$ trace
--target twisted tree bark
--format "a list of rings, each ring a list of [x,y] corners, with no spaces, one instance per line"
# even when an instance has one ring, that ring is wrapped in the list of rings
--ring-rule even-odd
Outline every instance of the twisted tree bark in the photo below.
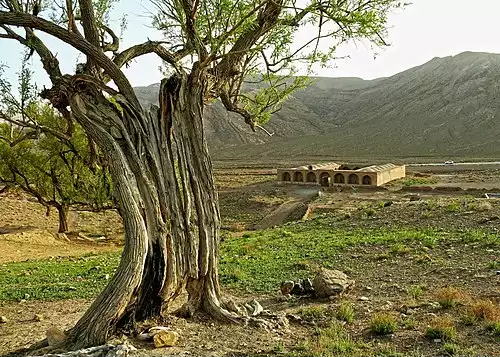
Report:
[[[162,81],[158,106],[146,112],[118,94],[113,102],[107,99],[95,85],[79,77],[63,77],[56,86],[43,94],[55,104],[66,99],[74,116],[107,157],[114,184],[115,193],[125,226],[125,245],[120,263],[113,278],[85,314],[67,334],[67,349],[75,349],[103,344],[117,328],[131,325],[166,312],[171,302],[186,288],[189,302],[178,312],[190,317],[196,310],[203,310],[216,318],[237,321],[238,316],[226,310],[221,302],[218,273],[219,223],[218,200],[214,185],[212,166],[203,132],[203,109],[207,79],[201,71],[193,70],[190,75],[178,74]],[[66,93],[67,98],[61,98],[61,93]]]

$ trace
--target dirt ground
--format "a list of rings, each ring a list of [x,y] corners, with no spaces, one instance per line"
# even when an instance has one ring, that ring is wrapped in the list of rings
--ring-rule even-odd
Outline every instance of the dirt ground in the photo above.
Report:
[[[9,262],[57,256],[82,255],[88,253],[93,253],[120,250],[119,246],[109,241],[120,237],[122,230],[120,217],[113,211],[99,213],[83,212],[70,212],[69,224],[70,230],[81,232],[80,237],[69,235],[71,243],[57,234],[58,224],[58,214],[53,209],[47,217],[46,209],[35,201],[22,193],[16,193],[11,191],[0,196],[0,264]],[[89,237],[98,238],[102,237],[110,239],[93,239]],[[81,238],[84,237],[90,238],[90,240]]]
[[[467,327],[460,323],[464,307],[444,312],[435,303],[438,290],[450,285],[460,289],[468,299],[486,299],[500,304],[500,276],[487,263],[498,260],[498,251],[473,242],[469,244],[444,243],[430,249],[417,243],[410,244],[404,252],[389,253],[387,246],[351,247],[341,254],[330,264],[356,280],[356,287],[343,299],[355,305],[356,319],[346,327],[354,338],[374,346],[372,351],[382,351],[390,343],[409,355],[443,355],[441,344],[422,337],[426,327],[437,316],[447,316],[457,322],[457,342],[468,355],[500,356],[498,341],[493,337],[486,337],[480,327]],[[319,301],[307,298],[285,298],[277,291],[262,296],[248,295],[235,291],[224,291],[242,301],[256,297],[264,308],[290,317],[290,328],[271,331],[249,327],[219,324],[200,315],[188,320],[171,317],[161,323],[179,332],[181,340],[177,347],[153,350],[151,343],[132,342],[147,356],[182,355],[225,356],[278,355],[291,352],[313,336],[316,329],[324,327],[333,320],[340,301]],[[387,191],[361,191],[327,192],[312,203],[311,218],[327,215],[335,217],[337,226],[364,228],[416,226],[444,229],[479,228],[494,232],[500,228],[500,201],[483,199],[484,205],[471,205],[465,193],[436,194],[399,192],[392,189]],[[21,195],[9,193],[0,197],[0,263],[55,256],[77,255],[120,250],[119,242],[122,232],[121,222],[116,212],[99,213],[72,212],[70,228],[93,240],[75,238],[68,242],[57,235],[57,216],[54,211],[47,217],[43,207]],[[223,224],[231,230],[243,230],[267,218],[281,207],[301,197],[294,188],[276,185],[271,170],[239,170],[237,176],[229,169],[219,174],[218,182]],[[86,300],[63,300],[59,301],[0,301],[0,314],[10,322],[0,325],[0,355],[27,346],[43,338],[47,329],[54,326],[64,330],[72,326],[91,303]],[[375,337],[369,333],[369,317],[379,312],[391,313],[402,321],[415,321],[415,325],[399,329],[390,337]],[[453,176],[437,176],[438,184],[469,187],[486,182],[493,187],[500,187],[500,176],[497,171],[472,174],[461,173]],[[424,287],[422,296],[414,299],[408,295],[408,287],[417,285]],[[323,312],[312,320],[304,311],[318,309]],[[392,202],[386,206],[379,202]]]

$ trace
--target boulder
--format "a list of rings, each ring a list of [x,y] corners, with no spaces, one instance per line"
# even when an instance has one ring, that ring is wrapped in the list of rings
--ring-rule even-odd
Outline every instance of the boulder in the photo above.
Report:
[[[175,346],[177,343],[179,339],[179,335],[177,332],[173,331],[169,331],[163,330],[154,335],[153,339],[155,348],[170,347]]]
[[[316,296],[320,298],[326,298],[332,296],[341,295],[347,290],[354,286],[354,280],[349,279],[347,275],[342,272],[337,270],[321,269],[317,274],[314,279],[312,284],[314,288]]]
[[[8,322],[8,319],[4,316],[0,316],[0,324],[3,324]]]
[[[46,335],[48,343],[50,347],[57,346],[63,344],[66,338],[66,336],[63,331],[62,331],[56,327],[52,327],[47,330]]]

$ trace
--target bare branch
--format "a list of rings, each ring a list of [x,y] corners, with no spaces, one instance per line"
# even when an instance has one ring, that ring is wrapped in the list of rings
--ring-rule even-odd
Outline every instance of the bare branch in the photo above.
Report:
[[[115,57],[114,62],[119,69],[125,64],[138,57],[146,54],[153,53],[157,54],[161,59],[173,66],[176,70],[180,70],[180,60],[184,57],[190,53],[190,50],[183,48],[173,53],[172,53],[163,46],[161,45],[166,42],[156,41],[147,41],[147,42],[137,45],[131,47],[127,49],[120,53]]]
[[[104,43],[104,39],[102,45],[103,52],[104,51],[105,52],[109,51],[114,52],[118,51],[119,47],[119,43],[120,41],[118,37],[111,28],[103,24],[101,24],[102,29],[107,33],[108,33],[112,40],[112,42],[110,43]]]

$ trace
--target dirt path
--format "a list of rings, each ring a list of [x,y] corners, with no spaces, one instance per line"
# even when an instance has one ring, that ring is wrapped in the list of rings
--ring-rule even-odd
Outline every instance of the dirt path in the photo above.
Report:
[[[265,217],[259,222],[253,226],[253,229],[258,230],[269,228],[280,225],[291,220],[297,220],[303,217],[306,213],[308,209],[308,204],[313,198],[318,196],[318,192],[322,189],[316,186],[295,186],[293,191],[289,192],[293,199],[284,203]]]

